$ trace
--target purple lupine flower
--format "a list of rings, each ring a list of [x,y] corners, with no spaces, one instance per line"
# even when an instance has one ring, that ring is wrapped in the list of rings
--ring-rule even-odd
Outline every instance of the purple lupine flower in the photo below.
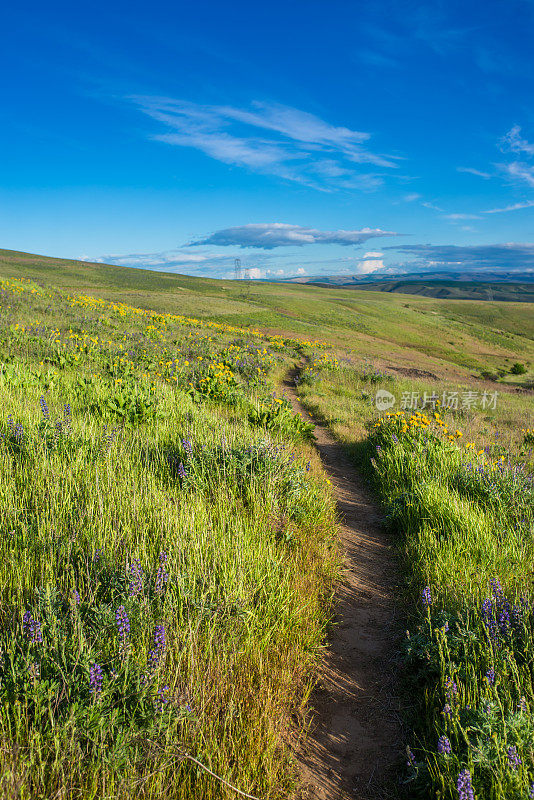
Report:
[[[310,461],[308,461],[305,468],[306,472],[309,472],[311,467],[311,465]]]
[[[155,701],[156,710],[159,714],[163,712],[165,707],[168,703],[170,698],[169,695],[170,689],[168,685],[164,686],[157,690]]]
[[[407,745],[406,751],[407,759],[406,764],[408,768],[412,768],[415,769],[416,767],[416,760],[414,755],[410,747],[408,746]]]
[[[29,611],[26,611],[23,617],[23,630],[27,638],[33,643],[40,644],[43,640],[41,627],[41,623],[32,617]]]
[[[519,700],[518,705],[518,709],[523,712],[527,714],[528,710],[526,699],[523,695]]]
[[[458,800],[475,800],[470,771],[467,769],[463,769],[458,776],[457,782]]]
[[[166,647],[166,638],[165,629],[163,625],[156,625],[154,632],[154,645],[157,650],[163,655]]]
[[[166,644],[166,640],[165,629],[163,625],[159,625],[155,627],[153,638],[154,645],[153,649],[149,651],[147,661],[150,673],[154,672],[159,664],[165,652]]]
[[[444,735],[438,738],[437,749],[439,754],[446,755],[450,755],[452,751],[450,740]]]
[[[488,682],[488,684],[493,685],[494,685],[495,681],[495,670],[491,667],[486,673],[485,677]]]
[[[530,786],[529,795],[530,800],[534,799],[534,782],[532,782]]]
[[[493,597],[498,598],[503,597],[503,591],[499,578],[495,577],[490,580],[490,585]]]
[[[71,597],[72,597],[72,601],[75,606],[78,606],[80,603],[80,597],[79,593],[76,588],[74,589],[73,589]]]
[[[41,624],[38,620],[32,620],[30,627],[30,638],[33,643],[42,643],[43,639],[42,635]]]
[[[157,571],[155,585],[155,592],[162,595],[165,590],[169,577],[166,567],[167,559],[167,555],[165,551],[162,551],[159,556],[159,561],[160,563]]]
[[[427,607],[427,608],[431,606],[432,604],[432,598],[431,591],[429,586],[427,586],[423,589],[422,596],[422,600],[423,606]]]
[[[188,439],[182,439],[182,444],[187,455],[190,459],[193,455],[193,449],[191,441]]]
[[[510,630],[510,615],[507,609],[501,611],[498,617],[498,624],[500,632],[502,636],[506,637]]]
[[[129,587],[129,597],[137,597],[142,592],[143,586],[143,571],[139,559],[133,559],[129,572],[130,576]]]
[[[89,676],[90,692],[96,699],[102,691],[103,676],[103,672],[101,667],[98,663],[93,663],[90,668],[89,672]]]
[[[442,714],[447,717],[452,715],[452,708],[450,704],[446,703],[442,711]]]
[[[497,637],[497,625],[494,613],[494,607],[492,599],[486,598],[482,604],[481,615],[482,621],[487,631],[490,638],[495,641]]]
[[[23,616],[22,625],[23,623],[23,630],[26,636],[29,636],[29,629],[30,623],[32,619],[31,615],[29,611],[26,611]]]
[[[50,420],[50,416],[48,407],[44,396],[41,396],[39,400],[40,405],[41,409],[42,415],[45,421],[49,422]]]
[[[186,471],[182,462],[180,462],[178,468],[178,475],[180,479],[184,480],[187,476],[187,475]]]
[[[122,604],[117,610],[115,615],[120,643],[120,648],[123,653],[127,649],[130,632],[130,623],[124,606]]]
[[[517,746],[510,746],[507,750],[507,755],[509,767],[513,770],[517,770],[519,766],[520,766],[522,762],[520,757],[517,751]]]
[[[70,403],[66,403],[63,410],[64,422],[64,426],[66,430],[70,430],[72,422],[72,411]]]
[[[100,558],[102,554],[102,548],[97,548],[94,552],[93,557],[93,561],[95,562],[99,561]]]
[[[457,700],[458,690],[456,682],[450,676],[445,679],[445,687],[446,699],[449,703],[453,704]]]

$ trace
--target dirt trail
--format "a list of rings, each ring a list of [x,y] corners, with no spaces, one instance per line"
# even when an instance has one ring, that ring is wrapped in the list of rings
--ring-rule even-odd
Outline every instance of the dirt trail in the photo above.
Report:
[[[396,561],[390,536],[383,530],[380,513],[361,476],[327,429],[310,418],[298,402],[293,374],[284,387],[285,395],[304,418],[314,422],[317,447],[333,486],[339,509],[341,539],[345,552],[345,579],[338,588],[336,611],[318,686],[311,700],[315,715],[310,735],[297,755],[303,779],[302,800],[376,800],[395,796],[394,768],[403,749],[403,735],[397,711],[398,705],[395,689],[396,656],[399,638],[399,625],[395,611]]]

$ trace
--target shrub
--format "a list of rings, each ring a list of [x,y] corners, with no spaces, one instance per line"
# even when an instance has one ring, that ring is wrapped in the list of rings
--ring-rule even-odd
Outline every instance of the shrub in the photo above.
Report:
[[[510,374],[517,375],[522,375],[527,373],[527,369],[525,365],[520,362],[515,362],[512,366],[510,370]]]

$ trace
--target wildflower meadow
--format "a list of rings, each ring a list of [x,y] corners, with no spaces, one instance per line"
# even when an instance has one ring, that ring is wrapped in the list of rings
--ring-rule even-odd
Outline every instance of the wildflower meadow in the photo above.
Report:
[[[3,281],[1,290],[0,361],[0,490],[4,527],[0,573],[0,792],[3,797],[40,798],[162,797],[204,798],[227,796],[224,782],[268,798],[291,792],[295,777],[286,733],[310,690],[329,612],[329,600],[338,566],[333,500],[309,443],[309,426],[290,411],[273,378],[312,343],[266,336],[256,331],[168,316],[44,288],[27,281]]]
[[[441,798],[448,800],[520,800],[534,796],[534,595],[532,577],[534,558],[534,469],[530,396],[504,395],[498,408],[482,415],[475,409],[442,409],[438,399],[428,409],[378,414],[370,384],[401,395],[407,384],[389,372],[341,358],[336,366],[330,363],[302,376],[298,391],[304,403],[327,422],[363,470],[383,506],[387,525],[395,534],[405,588],[397,600],[404,606],[405,633],[400,658],[402,704],[407,735],[405,764],[399,767],[399,795],[408,798]],[[439,396],[430,384],[419,383],[420,395]]]

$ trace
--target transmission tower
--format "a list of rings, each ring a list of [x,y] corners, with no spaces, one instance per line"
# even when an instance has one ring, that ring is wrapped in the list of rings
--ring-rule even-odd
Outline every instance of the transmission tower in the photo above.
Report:
[[[242,274],[241,259],[239,258],[235,258],[234,263],[234,279],[237,280],[241,280],[242,278]]]

